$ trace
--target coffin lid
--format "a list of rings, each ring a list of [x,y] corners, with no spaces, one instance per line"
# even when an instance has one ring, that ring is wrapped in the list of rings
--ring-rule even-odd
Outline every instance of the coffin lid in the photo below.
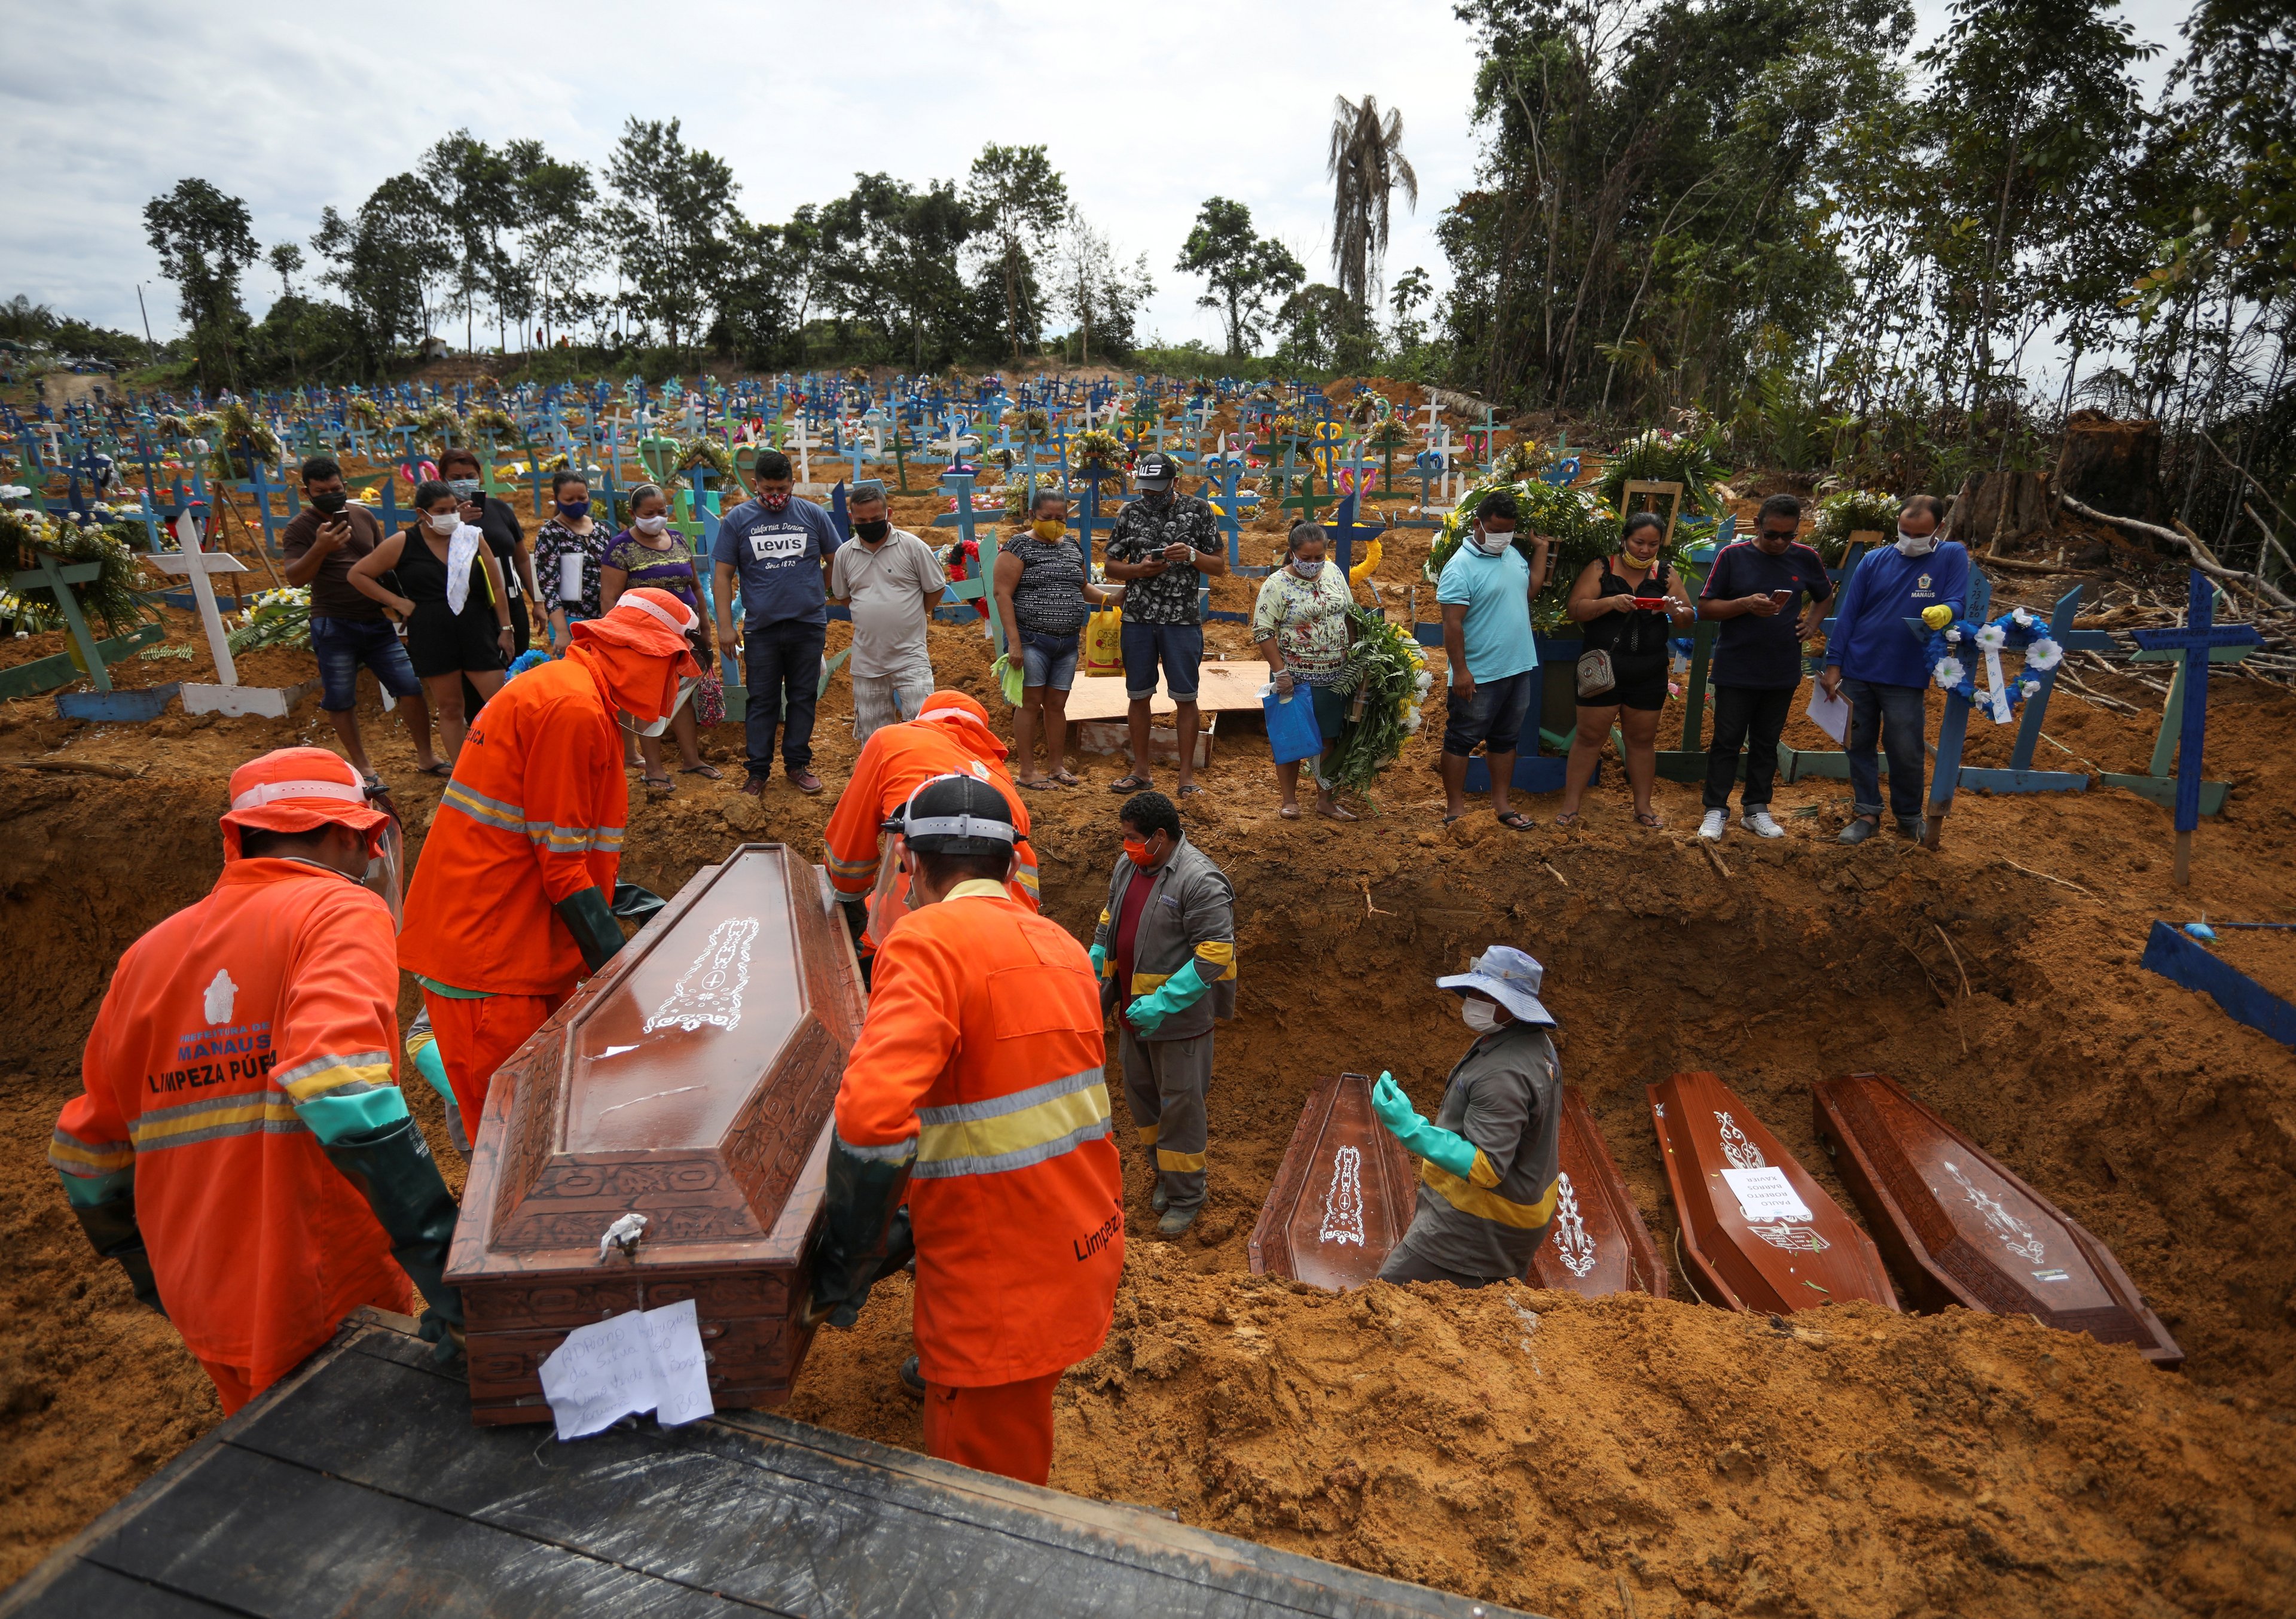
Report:
[[[1280,1275],[1336,1291],[1361,1285],[1374,1278],[1408,1228],[1415,1202],[1415,1179],[1409,1156],[1370,1108],[1371,1079],[1361,1073],[1342,1073],[1324,1078],[1308,1097],[1249,1242],[1251,1271]]]
[[[1546,1239],[1534,1255],[1527,1279],[1537,1286],[1570,1291],[1590,1297],[1637,1290],[1662,1298],[1668,1297],[1668,1272],[1597,1124],[1577,1086],[1562,1087],[1556,1208]]]
[[[1866,1073],[1822,1081],[1814,1088],[1818,1130],[1836,1146],[1836,1167],[1878,1235],[1898,1274],[1918,1302],[1937,1309],[1950,1304],[2005,1315],[2025,1315],[2062,1330],[2086,1332],[2103,1343],[2128,1343],[2164,1368],[2182,1365],[2183,1353],[2108,1248],[2079,1223],[1886,1075]]]
[[[644,1213],[649,1222],[633,1253],[613,1251],[602,1268],[794,1262],[805,1238],[780,1219],[822,1131],[862,1015],[857,973],[824,875],[780,844],[745,845],[694,876],[649,925],[545,1023],[497,1072],[478,1130],[449,1274],[457,1284],[503,1272],[601,1270],[600,1237],[621,1213]]]
[[[1648,1088],[1648,1093],[1669,1182],[1681,1221],[1684,1272],[1704,1299],[1736,1310],[1783,1314],[1861,1297],[1896,1311],[1898,1303],[1873,1241],[1734,1093],[1711,1072],[1690,1071]]]

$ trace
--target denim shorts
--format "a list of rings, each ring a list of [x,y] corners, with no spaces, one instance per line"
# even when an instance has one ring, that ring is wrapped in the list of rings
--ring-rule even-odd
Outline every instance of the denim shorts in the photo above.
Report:
[[[1469,756],[1479,744],[1496,754],[1514,752],[1531,704],[1534,681],[1541,677],[1535,668],[1494,681],[1478,681],[1472,699],[1463,701],[1455,694],[1447,694],[1447,722],[1442,751],[1456,756]]]
[[[373,670],[381,688],[401,700],[421,694],[422,688],[401,638],[389,621],[371,622],[314,616],[309,620],[311,642],[322,683],[321,708],[327,711],[346,711],[356,708],[356,679],[361,664]]]
[[[1058,636],[1024,630],[1021,634],[1024,687],[1032,688],[1049,686],[1066,691],[1072,687],[1079,655],[1080,634]]]
[[[1203,632],[1201,624],[1161,624],[1136,623],[1128,620],[1121,626],[1121,653],[1128,698],[1136,702],[1154,696],[1160,662],[1168,695],[1176,703],[1193,703],[1197,697],[1203,646]]]

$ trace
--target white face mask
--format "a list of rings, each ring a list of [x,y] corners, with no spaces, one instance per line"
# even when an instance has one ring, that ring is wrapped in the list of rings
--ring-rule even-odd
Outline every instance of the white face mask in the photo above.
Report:
[[[1512,543],[1513,536],[1512,530],[1501,533],[1488,533],[1479,528],[1471,533],[1471,541],[1479,554],[1489,557],[1495,557],[1503,554]]]
[[[1939,545],[1939,537],[1935,530],[1926,536],[1911,536],[1899,527],[1897,534],[1896,546],[1901,555],[1908,558],[1915,558],[1931,554]]]
[[[636,532],[651,537],[662,533],[668,525],[667,514],[655,514],[635,519],[632,526]]]
[[[451,536],[462,523],[458,514],[426,514],[426,520],[433,532],[443,536]]]
[[[1294,561],[1292,565],[1295,572],[1303,579],[1312,580],[1319,577],[1326,564],[1324,559],[1300,559]]]
[[[1497,1019],[1498,1008],[1492,1002],[1467,998],[1462,1004],[1462,1017],[1469,1028],[1479,1034],[1492,1031],[1499,1026]]]

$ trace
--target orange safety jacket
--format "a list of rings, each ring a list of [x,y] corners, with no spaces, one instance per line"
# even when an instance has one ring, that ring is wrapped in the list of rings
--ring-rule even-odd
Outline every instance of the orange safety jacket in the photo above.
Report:
[[[553,907],[588,886],[613,895],[628,809],[619,726],[591,662],[600,650],[578,645],[567,657],[531,668],[503,685],[473,721],[430,828],[406,900],[398,959],[407,970],[440,984],[495,994],[547,995],[568,991],[586,973],[580,949]]]
[[[1065,930],[1013,900],[1001,884],[978,880],[958,884],[941,902],[909,913],[892,926],[878,955],[866,1021],[846,1065],[834,1106],[838,1138],[859,1156],[915,1162],[907,1196],[916,1248],[914,1336],[924,1378],[943,1386],[987,1386],[1045,1376],[1091,1356],[1105,1341],[1125,1248],[1120,1169],[1103,1075],[1103,1016],[1087,955]]]
[[[922,718],[879,728],[867,739],[824,829],[825,865],[834,891],[848,903],[865,900],[878,883],[882,856],[881,828],[926,780],[953,773],[972,774],[1000,789],[1021,835],[1010,893],[1033,912],[1038,906],[1038,865],[1028,839],[1030,818],[1004,764],[1008,750],[988,727],[986,711],[971,697],[943,690],[928,698]],[[877,949],[873,927],[864,934],[864,948]],[[905,876],[893,892],[906,894]]]
[[[145,933],[121,957],[83,1052],[84,1092],[62,1110],[49,1155],[77,1203],[102,1202],[132,1176],[135,1212],[162,1303],[194,1356],[243,1370],[260,1390],[324,1344],[352,1309],[408,1286],[365,1199],[331,1162],[298,1111],[396,1086],[398,974],[390,910],[381,898],[348,878],[296,859],[231,859],[209,895]]]

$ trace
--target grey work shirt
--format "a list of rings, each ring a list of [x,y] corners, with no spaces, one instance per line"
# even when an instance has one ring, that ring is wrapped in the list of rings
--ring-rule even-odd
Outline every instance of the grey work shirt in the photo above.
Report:
[[[1233,888],[1223,872],[1201,850],[1184,836],[1165,861],[1152,871],[1144,871],[1121,854],[1116,861],[1108,898],[1093,942],[1103,949],[1103,1004],[1118,1011],[1154,990],[1192,961],[1209,989],[1191,1005],[1164,1019],[1153,1035],[1135,1037],[1160,1041],[1185,1040],[1211,1032],[1213,1022],[1234,1016],[1236,989]],[[1133,977],[1129,984],[1117,984],[1119,933],[1128,892],[1136,881],[1151,883],[1133,943]]]
[[[1403,1242],[1423,1261],[1464,1275],[1494,1278],[1523,1276],[1546,1235],[1559,1163],[1561,1080],[1548,1027],[1518,1023],[1480,1037],[1452,1071],[1434,1122],[1479,1148],[1476,1173],[1463,1182],[1431,1162],[1421,1160],[1415,1211]],[[1482,1187],[1486,1163],[1497,1179]]]

